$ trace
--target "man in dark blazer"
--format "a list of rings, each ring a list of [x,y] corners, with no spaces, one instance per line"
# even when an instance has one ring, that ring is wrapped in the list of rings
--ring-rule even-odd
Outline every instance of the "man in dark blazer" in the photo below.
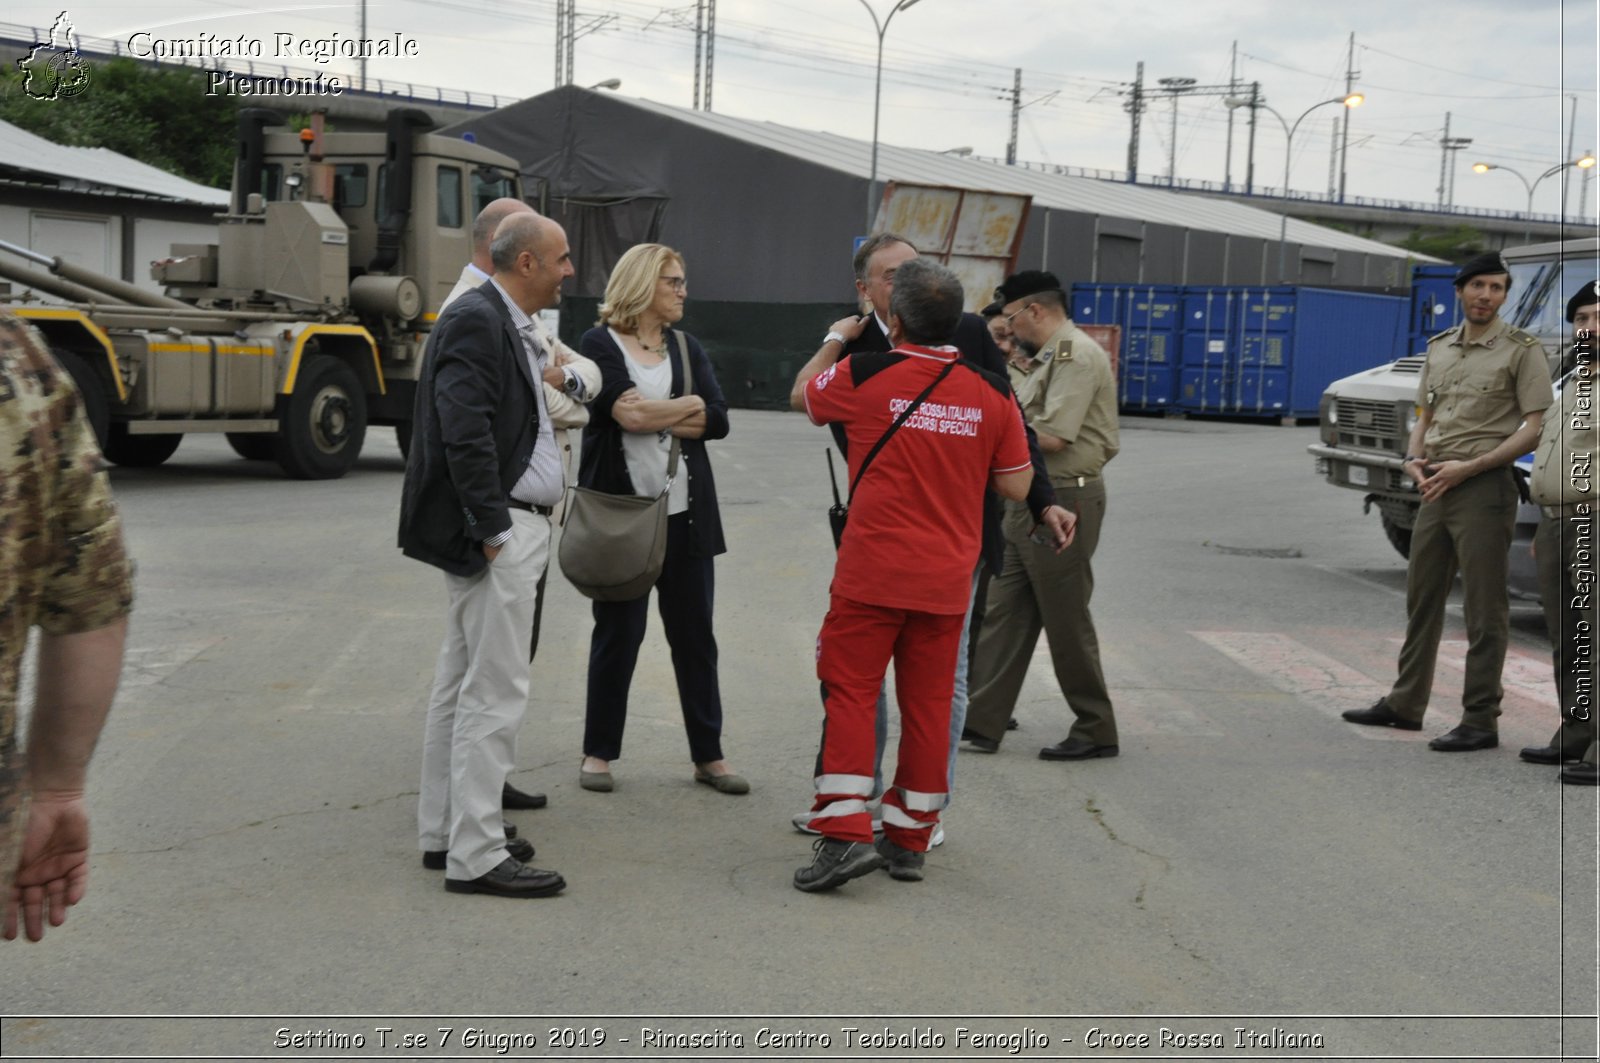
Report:
[[[494,272],[487,283],[460,296],[439,317],[430,336],[416,399],[413,440],[403,490],[398,544],[406,555],[444,570],[448,600],[447,629],[436,667],[424,739],[418,823],[424,866],[445,871],[448,891],[518,897],[551,896],[566,885],[560,874],[527,866],[533,848],[523,839],[506,840],[500,801],[529,694],[529,662],[537,587],[549,557],[551,511],[562,495],[562,468],[540,382],[551,358],[531,318],[542,308],[557,305],[561,284],[573,271],[566,237],[559,224],[522,212],[503,220],[490,246]]]
[[[853,262],[856,288],[862,303],[870,306],[872,313],[843,318],[832,325],[812,361],[831,364],[857,352],[891,350],[888,323],[894,275],[900,265],[920,254],[906,237],[887,231],[867,238],[856,251]],[[1043,456],[1031,427],[1027,432],[1034,473],[1026,504],[1041,528],[1061,551],[1071,542],[1076,518],[1071,512],[1055,503],[1055,493],[1046,473]],[[992,339],[986,323],[978,314],[963,313],[952,342],[966,361],[1008,380],[1006,359]],[[952,730],[948,783],[952,792],[957,747],[964,727],[967,702],[966,682],[969,662],[970,608],[968,628],[960,643],[951,718]],[[993,491],[986,491],[981,565],[997,575],[1002,565],[1005,544],[1000,525],[1003,504]],[[878,768],[873,792],[882,793],[881,759],[887,736],[887,702],[880,690],[877,721]],[[791,817],[797,830],[811,832],[809,811]],[[830,427],[841,454],[847,454],[844,433],[837,424]],[[943,828],[936,830],[933,845],[943,843]]]

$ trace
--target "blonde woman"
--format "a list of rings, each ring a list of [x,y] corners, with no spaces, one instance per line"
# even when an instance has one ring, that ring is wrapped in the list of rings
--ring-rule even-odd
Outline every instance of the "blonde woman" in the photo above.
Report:
[[[669,529],[664,567],[655,587],[662,624],[670,647],[695,779],[727,795],[748,793],[748,783],[728,766],[720,745],[722,713],[712,621],[714,590],[713,558],[726,549],[705,441],[728,435],[727,407],[707,355],[693,338],[672,329],[683,316],[687,282],[683,257],[660,244],[643,244],[627,250],[612,271],[599,312],[599,326],[584,334],[579,350],[601,368],[602,382],[584,437],[580,484],[610,493],[655,496],[664,488],[672,439],[680,440],[679,469],[669,490]],[[590,652],[581,787],[598,791],[612,790],[611,762],[620,757],[630,684],[647,622],[649,592],[632,602],[593,602],[594,627]],[[686,346],[693,387],[686,393],[678,336]]]

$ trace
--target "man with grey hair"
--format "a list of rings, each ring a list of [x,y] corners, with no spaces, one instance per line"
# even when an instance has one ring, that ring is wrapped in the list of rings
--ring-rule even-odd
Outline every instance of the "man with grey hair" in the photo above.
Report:
[[[826,348],[806,364],[796,379],[790,402],[818,424],[840,423],[847,434],[852,503],[832,582],[830,607],[818,640],[817,665],[827,719],[817,764],[811,825],[822,834],[813,863],[796,871],[793,885],[805,892],[823,892],[884,865],[899,881],[921,880],[925,853],[947,798],[951,703],[958,650],[981,544],[985,487],[1016,501],[1026,497],[1033,475],[1021,414],[1005,380],[972,365],[949,343],[962,317],[963,291],[953,272],[930,261],[913,259],[899,265],[890,306],[890,351],[853,354],[836,363]],[[874,790],[874,720],[878,695],[892,658],[902,724],[894,786],[882,795],[884,838],[875,845],[869,801]]]
[[[864,240],[853,257],[855,287],[864,313],[834,322],[815,356],[824,366],[853,354],[886,352],[892,347],[889,336],[890,303],[899,269],[920,254],[907,238],[894,232],[880,232]],[[1026,505],[1057,549],[1065,549],[1073,535],[1074,515],[1056,503],[1054,490],[1045,471],[1045,459],[1029,429],[1028,441],[1035,472]],[[984,321],[976,315],[962,312],[948,340],[968,363],[1002,377],[1006,374],[1005,354],[997,347]],[[954,779],[956,743],[963,731],[967,709],[969,621],[958,653],[951,708],[952,741],[948,772]],[[1000,571],[1004,546],[1000,525],[1000,501],[990,496],[985,503],[981,565],[995,575]],[[887,739],[887,700],[881,692],[877,702],[875,766],[880,763]],[[817,833],[810,810],[792,816],[794,828],[806,833]],[[849,459],[847,433],[836,424],[831,428],[842,455]],[[875,767],[874,794],[882,792],[882,769]],[[973,572],[969,604],[975,598],[979,573]],[[943,842],[943,825],[933,833],[933,845]]]
[[[398,543],[406,555],[444,569],[448,600],[447,629],[436,667],[425,732],[417,825],[425,868],[446,870],[445,888],[453,892],[529,897],[553,895],[566,886],[560,874],[526,866],[534,851],[525,839],[507,839],[501,816],[501,796],[529,695],[529,663],[538,584],[548,563],[551,511],[563,492],[561,468],[540,383],[553,355],[540,341],[532,315],[559,302],[562,282],[574,272],[562,227],[527,211],[504,219],[491,242],[492,275],[487,283],[462,295],[440,316],[430,336],[417,392],[414,438],[403,489]]]
[[[574,482],[578,457],[573,448],[581,444],[581,430],[589,421],[588,403],[598,394],[602,377],[597,365],[552,336],[538,318],[534,318],[537,341],[552,354],[541,379],[545,403],[554,431],[555,444],[562,459],[563,483]],[[491,242],[502,221],[515,214],[539,215],[524,201],[508,196],[491,201],[478,214],[472,227],[473,257],[463,268],[459,279],[440,307],[440,314],[464,293],[488,283],[492,271]],[[507,781],[501,798],[506,809],[538,809],[549,803],[543,793],[525,793]],[[534,627],[535,649],[545,587],[542,578],[539,585]],[[561,517],[559,504],[553,518],[559,524]]]

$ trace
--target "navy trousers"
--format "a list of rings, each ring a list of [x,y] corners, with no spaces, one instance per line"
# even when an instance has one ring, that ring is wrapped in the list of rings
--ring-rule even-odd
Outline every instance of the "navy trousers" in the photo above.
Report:
[[[667,548],[662,572],[655,585],[659,613],[671,653],[691,759],[699,764],[723,758],[720,743],[722,712],[718,674],[718,651],[712,628],[714,589],[713,558],[691,556],[688,512],[669,516]],[[594,602],[592,608],[595,624],[591,640],[583,754],[610,762],[620,757],[630,686],[647,623],[649,593],[627,602]]]

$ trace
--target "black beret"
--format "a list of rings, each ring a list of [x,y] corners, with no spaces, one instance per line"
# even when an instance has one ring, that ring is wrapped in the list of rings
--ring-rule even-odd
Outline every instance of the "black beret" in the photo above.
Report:
[[[1487,274],[1509,273],[1509,269],[1498,252],[1486,252],[1475,257],[1463,265],[1453,281],[1454,286],[1459,288],[1475,277]]]
[[[1574,322],[1578,310],[1583,307],[1595,304],[1600,304],[1600,281],[1587,282],[1571,297],[1566,308],[1566,321],[1570,323]]]
[[[1003,306],[1028,296],[1052,291],[1063,292],[1062,286],[1053,273],[1040,270],[1024,270],[1010,276],[994,291],[994,301],[983,310],[985,316],[997,315]]]

